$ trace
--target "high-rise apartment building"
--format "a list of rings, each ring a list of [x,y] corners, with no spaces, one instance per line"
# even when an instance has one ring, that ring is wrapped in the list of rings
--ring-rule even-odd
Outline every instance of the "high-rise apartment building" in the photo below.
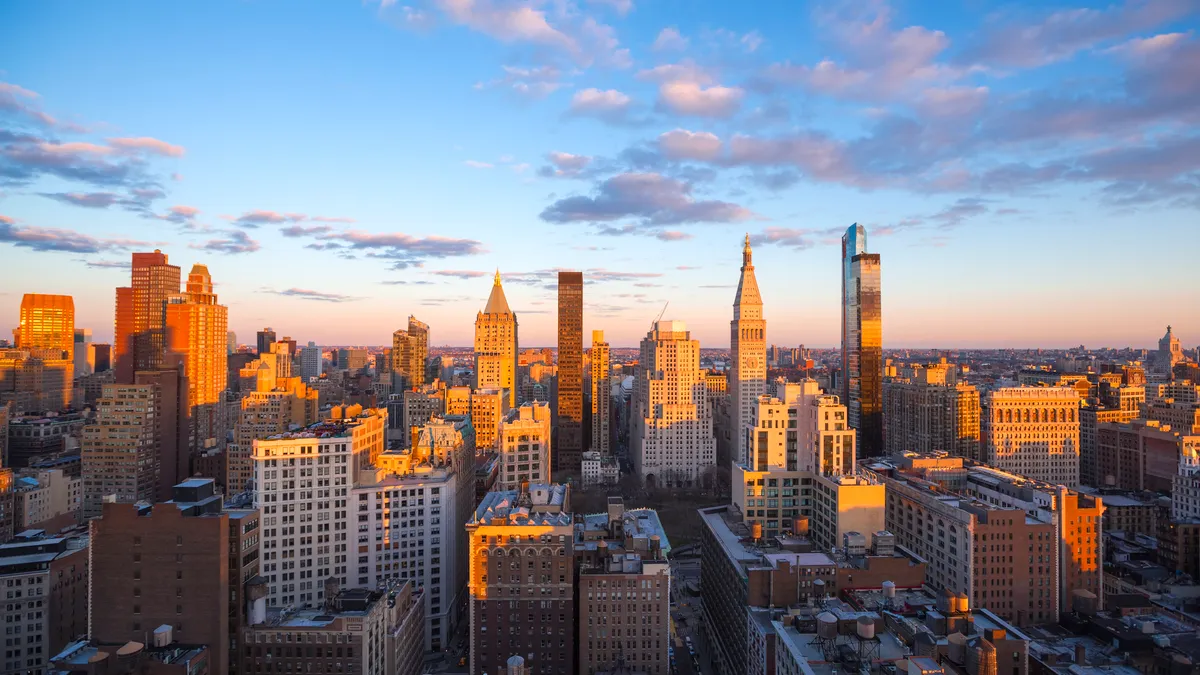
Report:
[[[300,376],[306,383],[319,378],[322,372],[322,351],[315,343],[310,341],[307,346],[300,350]]]
[[[304,428],[253,441],[255,504],[262,514],[262,557],[261,574],[267,582],[267,604],[273,606],[319,607],[325,601],[323,580],[334,577],[345,587],[358,580],[357,545],[351,562],[351,532],[351,517],[357,525],[357,513],[351,515],[350,492],[358,473],[373,465],[383,450],[385,412],[352,406],[345,410],[334,409],[338,417]]]
[[[601,453],[603,457],[611,454],[611,417],[612,413],[610,349],[609,345],[604,339],[604,332],[595,329],[592,333],[592,344],[590,352],[591,362],[591,390],[592,434],[590,450]]]
[[[510,408],[516,406],[516,365],[518,345],[518,324],[516,316],[509,307],[501,283],[501,276],[497,270],[488,301],[483,311],[477,314],[475,325],[474,360],[474,389],[500,389],[504,391]]]
[[[408,328],[404,330],[397,330],[393,335],[392,360],[393,390],[398,391],[424,385],[429,336],[429,326],[410,315],[408,319]]]
[[[0,607],[0,623],[6,630],[4,650],[0,663],[0,673],[7,675],[23,675],[46,672],[50,659],[79,636],[87,632],[89,567],[88,536],[34,536],[23,535],[14,540],[0,545],[0,583],[6,590],[5,604]]]
[[[445,391],[445,414],[469,416],[475,432],[475,445],[482,451],[492,451],[496,446],[499,430],[505,415],[509,409],[507,402],[508,392],[500,389],[471,389],[467,387],[451,387]]]
[[[157,370],[163,366],[167,342],[166,331],[166,306],[169,299],[180,292],[181,276],[180,268],[169,264],[167,255],[156,249],[153,253],[132,253],[131,286],[116,288],[115,323],[113,357],[117,383],[126,384],[134,382],[134,373],[139,370]]]
[[[193,266],[188,276],[185,294],[170,298],[166,307],[167,335],[167,348],[170,353],[180,355],[188,385],[187,403],[190,422],[189,455],[194,456],[207,449],[222,449],[225,442],[227,424],[222,403],[227,384],[227,354],[225,348],[227,329],[227,307],[218,304],[211,277],[206,266],[198,264]]]
[[[190,432],[189,408],[187,404],[188,384],[180,366],[155,370],[137,371],[133,384],[154,387],[156,394],[155,418],[158,431],[158,476],[157,501],[166,501],[173,495],[174,485],[191,475]]]
[[[741,274],[733,305],[733,318],[731,322],[731,361],[727,387],[729,392],[732,423],[735,435],[734,461],[746,462],[754,440],[747,433],[747,424],[759,397],[766,393],[766,376],[767,372],[765,332],[766,323],[763,314],[763,305],[754,271],[749,236],[747,234],[743,249]]]
[[[238,347],[237,336],[235,331],[227,331],[226,346],[226,350],[227,354],[232,354],[237,351]]]
[[[575,595],[574,519],[570,509],[568,485],[534,484],[522,491],[495,491],[487,493],[466,525],[469,545],[470,675],[501,672],[512,655],[522,655],[528,670],[539,673],[575,673]]]
[[[262,330],[257,332],[256,337],[257,352],[259,356],[270,352],[270,347],[276,340],[276,333],[272,328],[267,327]]]
[[[1058,622],[1061,613],[1071,609],[1069,599],[1075,590],[1085,590],[1102,597],[1102,498],[1072,490],[948,456],[928,457],[911,455],[894,462],[884,460],[872,464],[868,472],[886,485],[887,530],[896,536],[896,544],[933,563],[928,566],[928,585],[966,596],[973,605],[985,607],[1018,626]]]
[[[560,271],[558,275],[558,339],[557,362],[558,373],[555,441],[555,451],[552,461],[555,469],[578,474],[580,470],[581,454],[583,450],[582,425],[583,419],[583,276],[581,272]]]
[[[104,386],[104,394],[98,405],[95,421],[84,428],[82,443],[82,471],[84,486],[84,515],[89,518],[101,515],[103,503],[110,497],[117,503],[153,502],[158,494],[159,482],[161,431],[161,390],[153,384],[113,384]]]
[[[74,387],[74,363],[62,357],[62,351],[55,349],[6,349],[0,351],[0,406],[12,404],[14,411],[24,413],[56,412],[72,406],[76,397]]]
[[[659,320],[641,342],[639,366],[634,385],[634,407],[630,451],[635,471],[648,485],[691,486],[699,484],[702,473],[715,462],[715,442],[712,423],[712,412],[708,403],[704,372],[699,365],[700,343],[692,338],[684,322]]]
[[[888,381],[883,384],[883,413],[885,448],[888,455],[896,455],[908,451],[924,453],[944,452],[974,460],[980,460],[981,422],[980,393],[974,386],[962,382],[952,385],[923,382]]]
[[[1080,466],[1080,484],[1098,487],[1103,487],[1102,477],[1098,470],[1098,450],[1099,430],[1102,425],[1110,423],[1125,423],[1138,418],[1137,411],[1124,411],[1118,408],[1100,407],[1085,401],[1081,403],[1079,411],[1080,444],[1079,448]]]
[[[499,434],[500,473],[495,489],[506,490],[517,490],[525,483],[541,483],[550,481],[552,463],[551,440],[551,415],[548,403],[534,401],[510,410],[503,422]]]
[[[1080,447],[1079,396],[1077,390],[1067,387],[1006,387],[987,392],[982,404],[983,436],[983,461],[990,466],[1035,480],[1072,487],[1079,486]]]
[[[254,473],[254,465],[252,457],[253,442],[257,439],[265,439],[293,428],[310,426],[318,421],[319,412],[317,391],[309,387],[299,378],[275,379],[270,389],[266,383],[259,384],[261,388],[245,395],[240,402],[240,416],[237,420],[234,432],[234,443],[226,446],[226,473],[223,482],[229,494],[235,494],[251,489]]]
[[[39,294],[25,294],[20,305],[20,321],[18,331],[18,347],[22,349],[54,350],[61,353],[59,358],[74,362],[75,346],[74,305],[72,296]]]
[[[854,223],[842,237],[842,399],[849,409],[850,425],[859,432],[859,455],[863,457],[877,456],[884,452],[883,435],[882,377],[883,373],[880,255],[867,253],[867,237],[865,228]]]
[[[176,641],[208,646],[213,657],[208,670],[212,675],[229,673],[230,615],[230,585],[240,583],[230,577],[230,517],[222,511],[222,497],[209,479],[190,479],[176,486],[173,500],[151,506],[128,503],[104,503],[101,517],[90,521],[90,573],[91,603],[88,622],[88,635],[95,643],[119,646],[131,641],[141,642],[162,625],[170,626]]]

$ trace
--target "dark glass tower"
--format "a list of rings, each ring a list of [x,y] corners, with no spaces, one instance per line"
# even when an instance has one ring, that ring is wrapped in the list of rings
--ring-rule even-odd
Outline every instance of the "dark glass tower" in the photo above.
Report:
[[[583,278],[581,272],[559,272],[558,282],[557,431],[552,454],[555,470],[577,473],[581,470],[583,405]]]
[[[858,457],[878,456],[884,452],[882,433],[882,375],[883,371],[880,255],[867,253],[866,228],[854,223],[842,237],[842,399],[848,409],[850,426],[858,431]]]

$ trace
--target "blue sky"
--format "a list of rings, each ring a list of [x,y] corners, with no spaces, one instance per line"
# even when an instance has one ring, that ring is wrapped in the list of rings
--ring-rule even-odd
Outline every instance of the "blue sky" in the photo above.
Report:
[[[885,343],[890,346],[1152,346],[1169,322],[1188,347],[1200,342],[1200,292],[1190,254],[1200,243],[1200,2],[1165,0],[1106,4],[949,2],[738,3],[673,0],[402,0],[395,2],[9,3],[0,8],[5,47],[0,66],[0,312],[13,325],[22,292],[75,295],[78,324],[111,337],[113,288],[127,283],[129,251],[161,248],[183,269],[205,262],[243,343],[265,324],[304,342],[384,344],[410,313],[432,324],[434,343],[467,345],[497,267],[519,318],[523,345],[554,344],[554,269],[585,270],[585,330],[604,329],[614,345],[634,345],[664,305],[707,346],[725,346],[744,233],[751,234],[771,343],[821,346],[838,342],[839,233],[855,221],[868,227],[870,249],[883,255]]]

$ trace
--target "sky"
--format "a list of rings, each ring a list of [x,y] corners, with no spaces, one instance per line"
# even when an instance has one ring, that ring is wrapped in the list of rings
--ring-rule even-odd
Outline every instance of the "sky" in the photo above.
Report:
[[[161,249],[184,271],[207,264],[238,341],[250,344],[261,327],[317,344],[385,344],[411,313],[431,325],[433,344],[466,345],[499,268],[524,346],[555,344],[556,269],[585,271],[585,329],[602,329],[614,346],[635,345],[658,315],[685,321],[704,347],[726,347],[744,235],[751,238],[771,344],[831,346],[839,342],[840,236],[855,221],[868,229],[868,250],[882,256],[885,347],[1155,346],[1169,323],[1188,349],[1200,343],[1200,291],[1195,268],[1200,225],[1200,0],[995,3],[982,0],[805,2],[666,0],[439,0],[216,2],[2,3],[0,16],[0,327],[15,325],[23,292],[74,295],[77,326],[91,328],[97,341],[112,339],[114,287],[128,284],[130,252]]]

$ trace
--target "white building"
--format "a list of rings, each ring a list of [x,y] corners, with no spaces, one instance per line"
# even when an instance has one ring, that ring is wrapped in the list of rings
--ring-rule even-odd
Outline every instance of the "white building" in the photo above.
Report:
[[[607,485],[614,485],[620,481],[620,470],[615,458],[596,451],[588,451],[583,453],[581,462],[582,476],[582,482],[584,486],[600,484]]]
[[[310,341],[307,346],[300,349],[300,376],[305,383],[319,378],[322,372],[322,349]]]
[[[733,319],[731,323],[731,361],[727,384],[732,415],[732,428],[736,430],[734,461],[746,461],[755,438],[746,432],[758,398],[766,393],[766,378],[767,372],[765,330],[766,323],[763,317],[763,304],[755,276],[749,238],[747,234],[744,245],[741,274],[733,305]]]
[[[540,483],[550,481],[551,453],[551,415],[548,403],[534,401],[513,409],[505,416],[499,432],[500,472],[495,490],[518,490],[523,482]]]
[[[692,486],[698,484],[705,469],[715,464],[715,438],[713,434],[712,411],[708,404],[704,373],[699,366],[700,343],[692,338],[683,321],[662,320],[657,322],[641,343],[640,360],[634,387],[630,452],[636,473],[649,484],[673,486]]]

